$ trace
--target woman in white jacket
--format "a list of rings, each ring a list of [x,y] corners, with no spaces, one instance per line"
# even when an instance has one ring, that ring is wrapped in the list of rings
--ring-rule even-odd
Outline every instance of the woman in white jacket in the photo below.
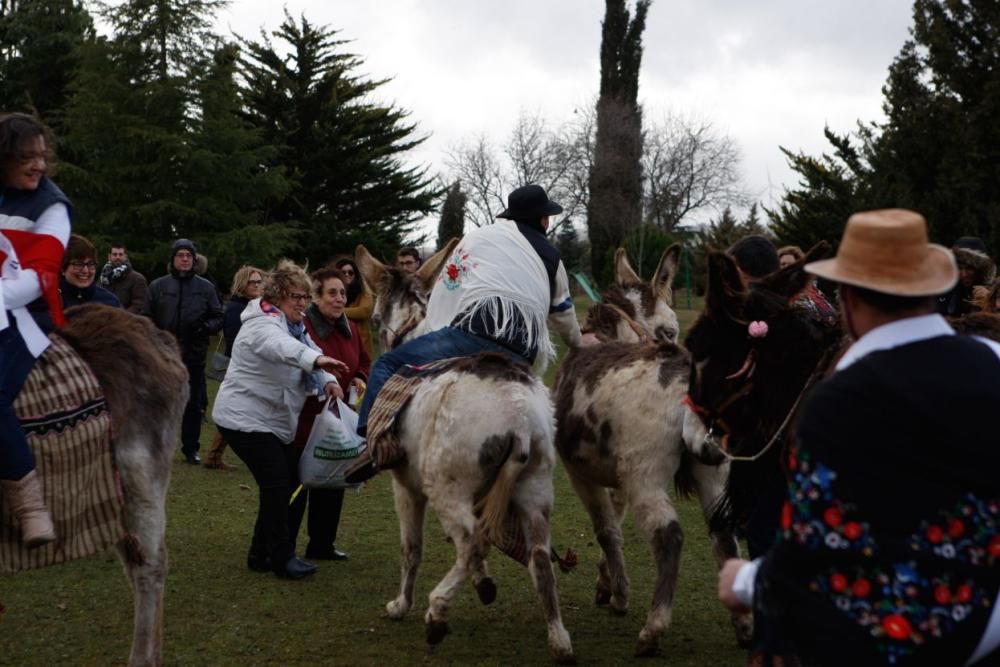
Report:
[[[288,532],[287,509],[293,476],[290,468],[296,458],[290,449],[299,415],[308,393],[324,393],[332,397],[338,385],[331,373],[340,373],[347,369],[343,363],[321,353],[305,332],[303,321],[304,311],[310,302],[311,284],[306,271],[289,261],[282,261],[267,279],[261,298],[250,301],[242,315],[242,326],[234,342],[229,368],[215,401],[212,416],[221,434],[254,475],[259,487],[259,510],[247,562],[249,568],[258,571],[273,571],[280,577],[298,579],[314,573],[317,567],[295,557]]]

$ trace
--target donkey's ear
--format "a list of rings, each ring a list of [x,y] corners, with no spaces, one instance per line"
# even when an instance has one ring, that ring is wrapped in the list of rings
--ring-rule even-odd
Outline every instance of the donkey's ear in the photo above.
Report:
[[[641,284],[641,280],[635,272],[628,261],[627,254],[624,248],[617,248],[615,255],[615,283],[620,287],[625,287],[636,284]]]
[[[705,312],[710,316],[720,318],[729,317],[738,312],[739,308],[746,296],[743,279],[733,258],[724,252],[712,251],[708,257],[708,275],[705,305]]]
[[[664,297],[667,302],[672,304],[672,287],[679,265],[681,250],[681,243],[675,243],[666,249],[661,257],[655,273],[651,281],[651,285],[655,293]]]
[[[373,257],[363,245],[359,244],[355,250],[355,261],[361,273],[365,283],[373,290],[377,290],[383,279],[388,273],[388,268],[383,264]]]
[[[447,242],[443,248],[425,261],[423,263],[418,271],[414,274],[414,278],[422,291],[427,295],[433,289],[434,283],[440,271],[445,264],[446,260],[450,257],[454,248],[459,242],[459,238],[452,238]]]
[[[814,277],[805,271],[804,266],[808,263],[824,259],[830,255],[831,247],[827,241],[821,241],[810,249],[802,259],[769,276],[762,281],[767,288],[790,299],[804,289]]]

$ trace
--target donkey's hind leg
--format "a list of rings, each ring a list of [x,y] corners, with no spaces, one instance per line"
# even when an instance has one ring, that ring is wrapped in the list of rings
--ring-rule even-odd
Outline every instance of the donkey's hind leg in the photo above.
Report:
[[[402,619],[412,606],[415,579],[422,559],[424,517],[427,500],[422,494],[412,492],[398,479],[394,477],[393,484],[395,506],[400,525],[400,563],[401,575],[399,595],[393,600],[386,604],[386,612],[389,618]]]
[[[170,460],[173,448],[141,437],[116,442],[115,454],[125,494],[124,523],[129,535],[116,546],[133,590],[134,606],[134,633],[129,665],[133,667],[161,664],[163,597],[168,566],[165,539],[166,518],[165,513],[167,488],[169,484]]]
[[[692,469],[698,496],[706,522],[709,527],[713,551],[717,564],[720,569],[727,559],[740,557],[738,543],[732,532],[723,526],[713,526],[711,518],[724,491],[729,465],[712,466],[694,463]],[[730,616],[739,646],[746,648],[751,645],[753,633],[753,622],[752,613],[733,611]]]
[[[679,524],[676,511],[665,490],[647,488],[631,503],[639,527],[649,539],[657,569],[657,575],[651,608],[644,626],[640,632],[635,656],[649,656],[657,653],[659,636],[669,628],[672,618],[672,603],[678,575],[681,552],[683,544],[683,532]]]
[[[521,480],[515,493],[514,502],[523,518],[523,523],[529,556],[528,569],[541,601],[546,620],[548,645],[555,661],[560,664],[576,664],[570,637],[562,622],[555,577],[551,561],[550,528],[549,520],[553,497],[551,472],[536,471],[536,473]]]
[[[623,539],[621,528],[620,504],[614,502],[608,490],[582,481],[569,469],[571,483],[590,517],[595,535],[602,552],[598,565],[598,577],[596,585],[596,602],[598,606],[609,605],[612,613],[623,614],[628,610],[630,583],[626,573],[623,549]]]

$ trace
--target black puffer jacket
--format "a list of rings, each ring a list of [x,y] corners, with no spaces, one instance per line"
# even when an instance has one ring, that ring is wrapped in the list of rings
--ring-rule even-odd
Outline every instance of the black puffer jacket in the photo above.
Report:
[[[181,348],[184,363],[190,365],[204,365],[210,336],[223,328],[223,310],[213,283],[190,272],[182,274],[172,270],[170,274],[157,279],[148,285],[142,314],[151,318],[159,328],[174,333]]]

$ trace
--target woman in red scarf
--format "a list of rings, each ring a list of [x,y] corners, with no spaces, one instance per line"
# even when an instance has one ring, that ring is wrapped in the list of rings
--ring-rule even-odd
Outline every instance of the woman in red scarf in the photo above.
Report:
[[[306,311],[305,324],[307,332],[323,353],[345,363],[349,370],[339,376],[340,398],[345,400],[353,386],[359,395],[364,389],[370,368],[370,360],[357,325],[345,313],[347,298],[344,275],[339,268],[328,267],[312,273],[314,293],[313,302]],[[334,548],[344,495],[343,490],[314,489],[310,491],[303,490],[289,508],[289,530],[294,544],[308,498],[309,504],[308,532],[310,540],[305,553],[307,558],[323,560],[347,560],[347,554]],[[313,423],[323,404],[314,397],[309,397],[300,416],[294,444],[300,455],[308,439]]]

